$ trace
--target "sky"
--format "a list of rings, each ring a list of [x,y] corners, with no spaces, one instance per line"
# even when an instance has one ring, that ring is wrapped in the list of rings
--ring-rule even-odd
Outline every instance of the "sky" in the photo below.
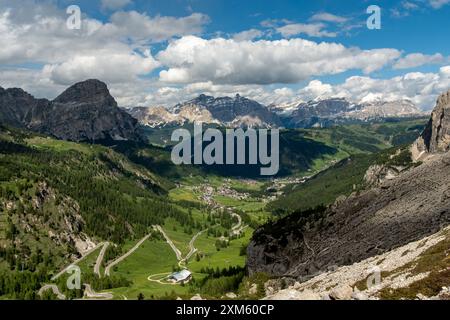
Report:
[[[232,96],[239,94],[266,104],[285,105],[302,101],[332,97],[343,97],[356,102],[376,100],[410,99],[424,110],[432,109],[438,95],[450,88],[450,43],[447,38],[450,25],[450,0],[343,0],[327,1],[277,0],[79,0],[0,0],[0,87],[21,87],[37,97],[52,99],[73,83],[93,78],[106,82],[120,106],[170,106],[190,99],[202,93],[215,96]],[[366,12],[375,5],[380,9],[380,28],[369,28],[367,22],[374,12]],[[79,26],[74,11],[69,10],[75,5],[80,9]]]

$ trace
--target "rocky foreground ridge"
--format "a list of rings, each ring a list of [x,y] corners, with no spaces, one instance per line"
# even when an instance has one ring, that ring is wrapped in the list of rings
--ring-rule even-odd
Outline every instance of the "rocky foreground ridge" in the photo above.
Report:
[[[372,257],[348,266],[337,267],[314,277],[308,281],[300,282],[289,277],[282,280],[269,280],[264,287],[266,295],[265,299],[272,300],[362,300],[395,299],[444,300],[450,300],[450,288],[449,284],[450,274],[449,268],[450,226],[432,235],[392,250],[383,254]],[[284,281],[284,288],[280,287]]]

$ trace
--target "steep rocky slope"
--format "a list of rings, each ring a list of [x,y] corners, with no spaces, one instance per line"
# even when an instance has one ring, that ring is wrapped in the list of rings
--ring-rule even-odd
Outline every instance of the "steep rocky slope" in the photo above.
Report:
[[[294,214],[281,219],[274,223],[270,223],[255,232],[253,239],[248,248],[248,267],[250,273],[264,272],[277,276],[307,277],[327,270],[331,267],[349,265],[380,254],[423,238],[436,232],[450,223],[450,152],[436,155],[427,162],[403,172],[394,178],[380,181],[375,188],[353,194],[345,199],[340,199],[329,208],[322,208]],[[441,132],[448,132],[450,123],[441,121],[441,126],[431,126],[431,134],[424,133],[425,145],[433,145],[434,137],[444,137]],[[441,97],[433,115],[439,114],[443,102],[448,101]],[[441,139],[440,150],[446,150]]]
[[[273,300],[327,300],[331,299],[340,300],[413,299],[428,300],[450,300],[450,272],[449,268],[450,232],[450,226],[443,230],[425,238],[400,247],[380,255],[375,256],[349,266],[345,266],[334,268],[311,279],[302,283],[288,278],[284,279],[284,283],[288,283],[287,288],[282,289],[282,280],[271,280],[265,283],[266,299]]]
[[[295,108],[293,112],[284,118],[283,121],[287,127],[299,127],[303,128],[316,127],[326,127],[338,122],[340,117],[341,119],[345,113],[352,110],[361,108],[361,106],[356,104],[351,103],[345,99],[341,98],[332,98],[334,99],[315,100],[300,104]]]
[[[21,262],[23,269],[37,261],[43,264],[47,258],[53,261],[54,265],[58,267],[65,263],[65,259],[72,259],[81,255],[95,245],[91,238],[84,232],[86,224],[80,213],[80,206],[76,201],[56,191],[45,182],[41,181],[35,183],[20,183],[20,194],[14,196],[10,194],[6,197],[0,196],[0,220],[5,224],[0,226],[0,257],[5,257],[5,261],[13,268],[16,263]]]
[[[36,99],[21,89],[6,89],[0,88],[0,123],[16,127],[26,128],[38,132],[50,135],[60,139],[76,141],[121,140],[142,140],[141,135],[135,119],[118,107],[116,102],[110,94],[106,84],[97,80],[88,80],[73,85],[52,101],[44,99]]]

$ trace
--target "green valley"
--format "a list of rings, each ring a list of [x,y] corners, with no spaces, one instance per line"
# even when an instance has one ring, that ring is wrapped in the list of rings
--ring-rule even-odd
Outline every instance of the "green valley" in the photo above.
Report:
[[[0,135],[0,193],[2,210],[0,216],[0,270],[5,280],[0,285],[0,296],[4,298],[56,299],[50,288],[53,283],[66,298],[117,299],[174,299],[178,297],[191,297],[199,293],[204,297],[219,298],[243,291],[246,262],[246,248],[255,229],[269,220],[294,211],[332,203],[336,198],[358,189],[367,168],[381,159],[417,137],[426,121],[418,119],[386,123],[362,124],[319,129],[285,130],[281,132],[281,172],[275,179],[254,179],[251,168],[239,176],[231,169],[171,165],[170,147],[123,141],[108,145],[69,142],[22,130],[2,127]],[[81,269],[81,289],[73,291],[66,288],[68,277],[65,268],[74,263]],[[171,275],[184,269],[190,271],[189,279],[175,283],[169,279]],[[22,282],[28,283],[18,291],[10,289]],[[44,293],[37,293],[44,284],[49,286]],[[151,131],[154,141],[166,139],[156,137],[157,132]]]

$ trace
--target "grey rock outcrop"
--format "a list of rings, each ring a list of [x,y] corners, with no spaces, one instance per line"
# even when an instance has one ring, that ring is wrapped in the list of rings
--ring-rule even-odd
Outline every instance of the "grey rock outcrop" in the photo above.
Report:
[[[450,148],[450,90],[437,98],[436,106],[432,113],[431,118],[422,134],[412,146],[412,153],[415,160],[420,160],[430,154],[447,152]]]
[[[97,80],[88,80],[73,85],[52,101],[45,99],[36,99],[21,89],[0,89],[0,123],[16,127],[26,128],[38,132],[50,135],[60,139],[74,141],[132,140],[143,140],[136,120],[123,110],[118,107],[116,101],[110,94],[106,84]]]
[[[384,181],[393,179],[397,177],[402,171],[406,169],[406,167],[399,166],[379,165],[376,164],[369,167],[364,176],[364,180],[368,186],[372,187],[376,187],[382,184]]]

